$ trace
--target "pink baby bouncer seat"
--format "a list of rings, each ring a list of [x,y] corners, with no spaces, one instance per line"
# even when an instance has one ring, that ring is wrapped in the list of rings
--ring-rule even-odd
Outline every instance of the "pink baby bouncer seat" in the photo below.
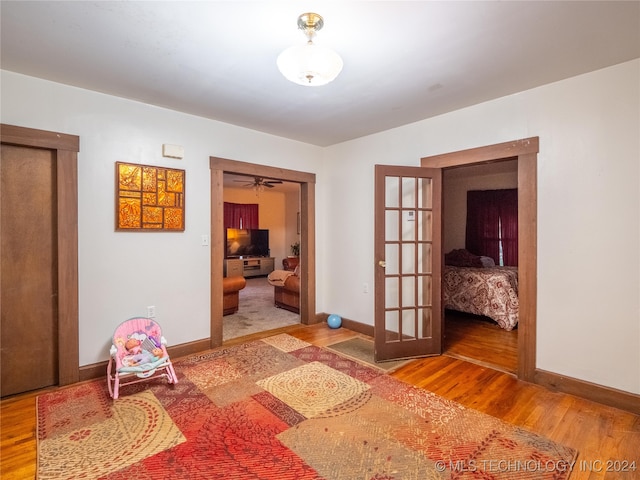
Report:
[[[113,336],[113,341],[110,351],[110,357],[107,369],[107,381],[110,395],[114,399],[118,399],[120,386],[141,382],[157,377],[166,377],[170,385],[178,382],[174,369],[166,349],[166,341],[162,334],[161,326],[152,319],[143,317],[135,317],[122,322],[116,329]]]

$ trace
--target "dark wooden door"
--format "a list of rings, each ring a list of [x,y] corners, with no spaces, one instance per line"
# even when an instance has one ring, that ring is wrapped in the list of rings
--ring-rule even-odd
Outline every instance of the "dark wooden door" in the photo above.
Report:
[[[377,361],[441,354],[442,313],[440,293],[441,271],[441,197],[442,171],[438,169],[411,167],[376,165],[375,172],[375,333],[375,357]]]
[[[1,297],[0,301],[1,319],[0,343],[1,349],[1,395],[5,396],[58,384],[57,277],[56,210],[56,164],[55,151],[2,144],[0,162],[0,205]]]

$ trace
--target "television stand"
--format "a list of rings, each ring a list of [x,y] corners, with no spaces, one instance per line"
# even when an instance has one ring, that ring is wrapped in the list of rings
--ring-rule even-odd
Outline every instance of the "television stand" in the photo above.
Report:
[[[231,258],[225,259],[224,266],[224,273],[225,277],[236,276],[252,277],[259,276],[266,276],[274,270],[275,260],[273,257],[243,257],[241,258]]]

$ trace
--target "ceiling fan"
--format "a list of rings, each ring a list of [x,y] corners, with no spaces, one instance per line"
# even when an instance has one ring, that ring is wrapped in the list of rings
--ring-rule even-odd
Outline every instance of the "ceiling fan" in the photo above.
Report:
[[[250,187],[257,189],[263,189],[264,187],[269,188],[273,188],[275,184],[282,184],[283,182],[279,180],[270,180],[263,177],[254,177],[254,181],[247,183],[246,184],[246,180],[233,180],[236,182],[245,182],[243,186]]]

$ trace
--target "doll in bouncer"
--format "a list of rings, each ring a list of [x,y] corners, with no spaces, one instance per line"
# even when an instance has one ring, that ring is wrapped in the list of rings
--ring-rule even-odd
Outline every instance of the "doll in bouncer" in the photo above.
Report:
[[[122,358],[122,365],[127,367],[140,366],[146,364],[150,364],[159,360],[163,355],[163,351],[153,337],[148,336],[144,333],[139,332],[130,335],[124,344],[126,353]]]

